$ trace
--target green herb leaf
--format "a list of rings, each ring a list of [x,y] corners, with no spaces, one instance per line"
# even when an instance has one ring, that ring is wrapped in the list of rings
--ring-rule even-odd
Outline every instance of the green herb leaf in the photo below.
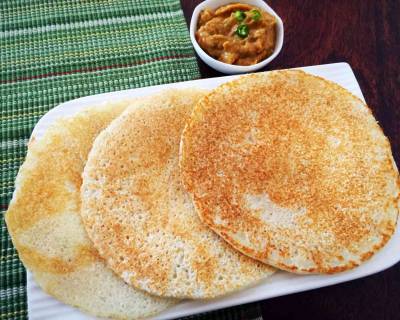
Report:
[[[236,34],[240,37],[242,38],[246,38],[247,37],[249,33],[249,29],[248,25],[244,24],[240,24],[237,28],[236,30]]]
[[[244,13],[242,10],[238,10],[234,12],[234,15],[237,21],[239,22],[243,21],[246,17],[245,11]]]
[[[258,10],[254,9],[250,11],[252,16],[252,18],[255,22],[256,21],[260,20],[261,16],[261,14]]]

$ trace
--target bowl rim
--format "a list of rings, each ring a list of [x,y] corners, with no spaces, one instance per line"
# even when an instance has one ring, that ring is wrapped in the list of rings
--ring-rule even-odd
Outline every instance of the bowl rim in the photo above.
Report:
[[[237,0],[239,1],[231,0],[206,0],[198,4],[198,5],[194,8],[190,22],[190,38],[195,50],[201,59],[208,65],[214,69],[221,71],[221,69],[232,71],[230,72],[240,73],[258,70],[266,65],[274,59],[280,52],[283,46],[284,34],[284,28],[282,20],[278,14],[265,2],[261,0]],[[195,33],[197,30],[197,24],[200,13],[204,8],[209,7],[213,9],[230,3],[244,3],[257,6],[274,16],[277,21],[277,28],[278,32],[277,39],[273,53],[268,57],[261,61],[253,65],[245,66],[235,65],[222,62],[212,57],[200,47],[195,37]]]

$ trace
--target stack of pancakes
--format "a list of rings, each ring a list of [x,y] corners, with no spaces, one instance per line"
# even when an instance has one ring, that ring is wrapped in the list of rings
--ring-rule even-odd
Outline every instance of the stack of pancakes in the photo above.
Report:
[[[295,273],[332,273],[344,271],[359,265],[385,245],[395,230],[399,206],[399,177],[388,141],[366,105],[338,85],[300,71],[277,71],[240,77],[209,92],[193,89],[171,90],[139,99],[96,106],[54,123],[39,140],[31,138],[26,159],[18,174],[13,198],[6,216],[7,225],[21,259],[43,289],[60,300],[99,317],[122,319],[139,319],[155,314],[185,299],[207,299],[227,294],[264,280],[277,268]]]

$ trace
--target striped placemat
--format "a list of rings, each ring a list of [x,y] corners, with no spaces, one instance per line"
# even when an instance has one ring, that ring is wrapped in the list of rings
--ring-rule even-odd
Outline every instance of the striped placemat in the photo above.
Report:
[[[56,105],[78,97],[112,91],[194,79],[200,77],[179,0],[113,0],[84,1],[48,0],[13,0],[0,2],[0,110],[1,124],[0,161],[1,165],[0,198],[1,257],[0,264],[0,319],[27,319],[26,273],[11,242],[3,217],[12,196],[15,178],[26,153],[26,144],[33,128],[39,118]],[[199,316],[199,319],[255,319],[261,315],[259,305],[250,305]]]

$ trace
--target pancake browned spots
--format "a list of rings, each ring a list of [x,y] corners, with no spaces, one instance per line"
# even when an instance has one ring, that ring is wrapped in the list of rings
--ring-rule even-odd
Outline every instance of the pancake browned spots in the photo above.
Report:
[[[277,267],[296,272],[338,272],[354,267],[369,257],[387,242],[394,231],[397,219],[399,198],[398,173],[393,160],[389,143],[365,104],[338,85],[299,71],[279,71],[247,76],[218,87],[198,103],[182,137],[181,166],[184,183],[192,197],[200,217],[215,231],[239,250],[248,255]]]
[[[57,257],[50,257],[45,254],[30,247],[19,245],[18,250],[19,255],[24,257],[24,264],[28,266],[34,266],[36,272],[58,274],[66,274],[77,271],[82,268],[83,268],[92,263],[99,261],[101,259],[97,252],[93,247],[81,245],[76,247],[73,258],[67,260]]]
[[[140,107],[128,109],[105,130],[97,138],[88,159],[83,176],[82,197],[82,217],[89,235],[102,256],[107,260],[109,266],[129,283],[151,293],[164,296],[187,298],[208,298],[224,294],[255,282],[271,274],[271,268],[235,251],[214,233],[202,224],[194,209],[190,198],[181,185],[178,163],[180,136],[186,120],[188,119],[194,105],[205,93],[201,91],[187,89],[167,92],[145,99]]]
[[[94,107],[78,113],[72,117],[56,121],[45,133],[43,137],[39,139],[32,137],[29,143],[27,157],[18,174],[15,191],[6,216],[7,226],[15,246],[23,263],[33,274],[36,281],[46,292],[62,301],[99,317],[122,319],[131,319],[142,318],[158,312],[176,303],[175,300],[154,297],[132,288],[126,284],[110,270],[106,266],[86,234],[79,215],[81,176],[89,151],[96,136],[102,130],[131,103],[127,101]]]

